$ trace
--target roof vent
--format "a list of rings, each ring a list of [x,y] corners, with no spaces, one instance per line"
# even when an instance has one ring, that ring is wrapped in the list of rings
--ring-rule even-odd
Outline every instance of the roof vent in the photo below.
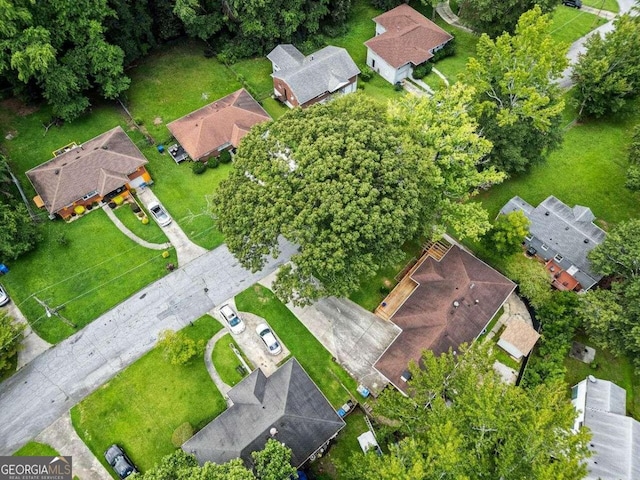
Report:
[[[55,175],[58,175],[60,171],[59,169],[56,169],[54,172]]]
[[[588,379],[591,383],[596,383],[597,381],[597,379],[592,375],[590,375],[589,374]]]
[[[545,213],[545,216],[549,216],[550,214],[549,210],[548,212],[547,210]]]
[[[411,373],[407,370],[405,370],[402,374],[400,378],[405,383],[409,381],[412,377]]]
[[[102,148],[102,149],[107,150],[108,150],[108,146],[107,145],[103,145]]]
[[[475,302],[475,304],[479,304],[480,303],[479,299],[476,299]]]
[[[458,301],[457,300],[453,302],[453,304],[454,308],[460,307],[458,306],[460,305]]]
[[[589,240],[585,238],[583,241],[586,245],[587,244],[589,243]]]
[[[278,431],[275,427],[272,427],[269,432],[272,437],[275,437],[277,435]]]

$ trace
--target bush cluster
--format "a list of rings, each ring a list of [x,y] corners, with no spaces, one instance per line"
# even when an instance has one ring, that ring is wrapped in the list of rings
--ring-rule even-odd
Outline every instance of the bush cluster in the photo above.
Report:
[[[360,72],[359,78],[364,82],[368,82],[369,81],[373,78],[374,72],[371,68],[366,65],[362,66],[359,66]]]
[[[192,170],[194,174],[199,175],[205,172],[207,168],[205,163],[199,161],[195,161],[192,166]]]
[[[433,63],[429,61],[426,61],[419,65],[414,68],[412,76],[416,79],[421,79],[423,78],[431,72],[433,68]]]

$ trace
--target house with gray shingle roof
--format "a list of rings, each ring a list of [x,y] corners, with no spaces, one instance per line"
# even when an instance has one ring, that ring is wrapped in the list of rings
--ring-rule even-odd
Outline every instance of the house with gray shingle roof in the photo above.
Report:
[[[346,94],[355,92],[357,87],[357,76],[360,71],[345,49],[333,46],[328,46],[305,57],[296,47],[290,44],[279,45],[266,56],[272,63],[273,71],[272,76],[274,83],[274,96],[280,101],[291,108],[298,106],[304,108],[316,103],[325,101],[337,94]]]
[[[578,414],[574,426],[574,432],[583,426],[588,427],[592,434],[589,447],[593,455],[586,460],[588,469],[587,479],[616,480],[640,480],[640,422],[626,415],[626,391],[615,383],[590,376],[572,388],[572,403]]]
[[[593,286],[603,277],[592,270],[588,257],[590,251],[605,240],[606,234],[602,229],[593,223],[595,216],[588,207],[577,205],[572,208],[553,196],[548,197],[535,208],[521,198],[517,196],[509,200],[505,206],[500,210],[500,214],[507,214],[514,211],[522,211],[530,221],[529,235],[525,237],[523,243],[529,255],[537,257],[545,263],[546,268],[553,278],[553,286],[560,290],[586,291]]]
[[[248,467],[253,467],[251,453],[263,449],[268,439],[274,438],[292,449],[292,465],[300,468],[309,458],[323,450],[345,425],[345,423],[295,358],[291,358],[267,378],[259,368],[227,392],[232,405],[181,446],[183,450],[194,455],[200,464],[207,462],[224,463],[240,457]]]

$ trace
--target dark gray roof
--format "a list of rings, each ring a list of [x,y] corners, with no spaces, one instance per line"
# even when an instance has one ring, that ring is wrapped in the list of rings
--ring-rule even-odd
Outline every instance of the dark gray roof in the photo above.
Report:
[[[292,449],[292,465],[301,466],[313,453],[342,429],[345,424],[295,358],[291,358],[268,378],[258,368],[228,393],[234,404],[182,445],[183,450],[195,455],[200,464],[207,462],[223,463],[235,458],[242,458],[247,465],[251,466],[251,452],[261,450],[271,436],[270,431],[274,427],[278,432],[274,437]]]
[[[586,388],[586,394],[584,423],[591,431],[593,436],[590,442],[590,448],[594,455],[587,460],[589,471],[587,479],[640,480],[640,422],[625,416],[626,410],[626,391],[614,383],[596,378],[596,382],[585,380]]]
[[[310,55],[305,57],[292,45],[280,45],[266,56],[280,69],[271,75],[275,78],[279,78],[286,82],[297,99],[299,104],[303,104],[326,92],[334,92],[348,83],[349,79],[359,74],[360,70],[344,48],[328,46]]]
[[[592,222],[596,218],[589,208],[577,205],[571,208],[552,195],[547,198],[535,208],[516,195],[500,210],[500,214],[506,214],[520,209],[531,222],[529,229],[533,239],[526,242],[528,246],[534,247],[540,256],[548,260],[559,254],[564,258],[559,265],[567,271],[573,265],[579,269],[573,276],[580,282],[584,289],[588,289],[596,283],[602,276],[592,271],[587,255],[591,250],[604,241],[606,233]]]

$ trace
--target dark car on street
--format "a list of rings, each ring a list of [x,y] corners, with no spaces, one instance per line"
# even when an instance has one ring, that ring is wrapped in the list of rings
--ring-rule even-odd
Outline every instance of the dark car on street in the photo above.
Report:
[[[137,473],[137,470],[122,448],[115,444],[107,449],[104,454],[106,460],[116,473],[120,479],[124,479],[134,473]]]

